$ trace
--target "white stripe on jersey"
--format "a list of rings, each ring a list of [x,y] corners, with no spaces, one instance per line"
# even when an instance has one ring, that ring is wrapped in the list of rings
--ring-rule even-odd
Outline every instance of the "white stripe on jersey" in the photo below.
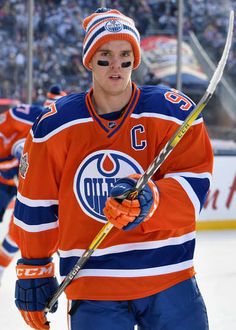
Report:
[[[210,181],[210,185],[212,181],[212,174],[209,172],[196,173],[192,172],[175,172],[173,173],[169,173],[164,176],[164,178],[172,177],[177,176],[177,177],[182,176],[191,178],[208,179]]]
[[[65,129],[72,126],[89,122],[92,122],[93,120],[93,118],[89,117],[91,118],[85,118],[79,119],[72,121],[69,122],[62,125],[58,127],[54,130],[50,132],[41,138],[36,138],[34,137],[32,129],[31,128],[30,133],[32,137],[34,143],[41,143],[48,140],[53,136]]]
[[[190,184],[184,179],[186,178],[174,176],[172,178],[178,182],[182,187],[187,194],[192,204],[195,211],[195,220],[197,220],[199,216],[200,212],[200,202],[196,194]]]
[[[184,177],[204,179],[208,179],[209,180],[209,184],[211,184],[212,178],[212,177],[211,173],[207,172],[200,173],[186,172],[179,172],[175,173],[169,173],[164,176],[164,178],[172,178],[179,182],[179,183],[185,191],[187,194],[194,208],[195,212],[195,220],[197,220],[199,216],[201,207],[200,202],[196,194],[191,186]]]
[[[75,278],[75,279],[78,278],[87,276],[94,277],[135,277],[154,276],[168,274],[188,269],[193,266],[193,259],[186,261],[171,265],[165,266],[155,267],[143,269],[128,269],[124,270],[114,269],[81,269]],[[65,276],[61,276],[62,280],[66,277]]]
[[[11,239],[9,235],[7,235],[6,234],[5,239],[9,245],[10,245],[15,248],[18,248],[18,245]]]
[[[14,218],[14,223],[19,227],[25,231],[30,232],[38,232],[45,231],[57,228],[59,225],[59,221],[54,221],[50,223],[46,223],[38,225],[30,225],[26,224],[20,220],[15,217]]]
[[[131,114],[131,117],[137,119],[144,117],[155,118],[157,118],[165,120],[174,122],[180,125],[182,125],[184,121],[174,117],[161,114],[153,113],[143,112],[145,113],[137,114]],[[192,123],[192,126],[197,125],[203,122],[203,118],[200,118],[196,120]]]
[[[57,205],[59,204],[58,200],[42,200],[30,199],[25,197],[19,193],[19,190],[17,193],[17,199],[23,204],[30,207],[49,207],[53,205]]]

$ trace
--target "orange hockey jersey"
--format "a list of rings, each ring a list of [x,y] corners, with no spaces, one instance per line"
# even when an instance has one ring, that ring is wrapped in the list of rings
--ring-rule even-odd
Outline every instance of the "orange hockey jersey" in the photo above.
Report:
[[[17,232],[17,242],[24,258],[45,258],[51,256],[58,249],[60,253],[60,274],[63,279],[106,222],[103,212],[104,205],[114,183],[118,179],[134,173],[143,173],[165,145],[193,108],[193,103],[186,95],[163,86],[149,86],[137,87],[134,83],[132,97],[120,119],[105,119],[96,114],[91,101],[92,89],[87,93],[72,94],[59,100],[39,117],[26,141],[20,168],[20,179],[15,211],[15,221]],[[123,300],[139,298],[156,293],[193,276],[194,272],[193,261],[195,238],[195,222],[203,205],[210,184],[213,158],[210,142],[201,115],[199,117],[153,177],[160,189],[160,205],[150,220],[129,231],[124,231],[113,228],[66,290],[67,298],[74,299]]]
[[[19,145],[19,144],[23,144],[30,129],[33,123],[37,117],[44,108],[40,106],[32,106],[25,104],[20,105],[0,114],[0,170],[9,170],[19,165],[18,159],[15,156],[15,151]],[[5,179],[0,176],[0,182],[10,185],[15,185],[14,181]]]

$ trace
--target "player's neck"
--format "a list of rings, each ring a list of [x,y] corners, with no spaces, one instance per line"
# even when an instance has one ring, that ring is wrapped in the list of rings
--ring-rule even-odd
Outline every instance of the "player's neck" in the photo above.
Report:
[[[129,89],[128,87],[124,92],[121,93],[116,95],[111,93],[112,94],[104,93],[103,91],[96,89],[93,92],[92,99],[93,105],[96,111],[99,115],[113,112],[118,111],[125,107],[129,102],[130,99],[132,95],[132,88],[131,85]]]

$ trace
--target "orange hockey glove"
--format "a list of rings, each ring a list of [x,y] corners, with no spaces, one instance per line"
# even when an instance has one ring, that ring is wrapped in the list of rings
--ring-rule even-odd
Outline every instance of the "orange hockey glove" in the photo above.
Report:
[[[138,179],[141,176],[137,174],[118,180],[114,186],[111,190],[111,197],[108,198],[104,209],[103,210],[104,214],[110,223],[111,222],[116,228],[121,229],[128,230],[133,228],[140,224],[141,222],[149,220],[157,208],[159,203],[159,194],[158,189],[155,183],[151,179],[139,193],[136,199],[132,200],[124,199],[123,201],[121,197],[134,188]]]
[[[45,330],[50,328],[49,323],[46,318],[46,315],[44,311],[46,304],[57,290],[58,284],[57,280],[54,276],[54,265],[51,258],[46,259],[19,259],[16,268],[18,280],[16,281],[15,298],[15,302],[18,309],[19,309],[24,320],[31,328],[39,330]],[[57,308],[57,304],[54,305],[52,312],[55,312]]]

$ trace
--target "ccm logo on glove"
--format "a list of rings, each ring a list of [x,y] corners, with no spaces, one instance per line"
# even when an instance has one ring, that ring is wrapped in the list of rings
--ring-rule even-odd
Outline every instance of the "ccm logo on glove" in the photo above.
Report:
[[[55,293],[58,287],[58,283],[56,277],[54,277],[54,265],[51,258],[33,259],[23,259],[18,260],[16,270],[18,278],[15,289],[15,303],[25,321],[31,328],[41,330],[46,330],[50,328],[49,322],[46,317],[44,310],[48,302]],[[56,303],[51,311],[52,312],[56,312],[58,303]]]
[[[16,269],[17,277],[21,279],[36,278],[45,278],[54,276],[54,263],[49,263],[49,264],[42,266],[38,266],[26,265],[20,264],[16,266]]]

